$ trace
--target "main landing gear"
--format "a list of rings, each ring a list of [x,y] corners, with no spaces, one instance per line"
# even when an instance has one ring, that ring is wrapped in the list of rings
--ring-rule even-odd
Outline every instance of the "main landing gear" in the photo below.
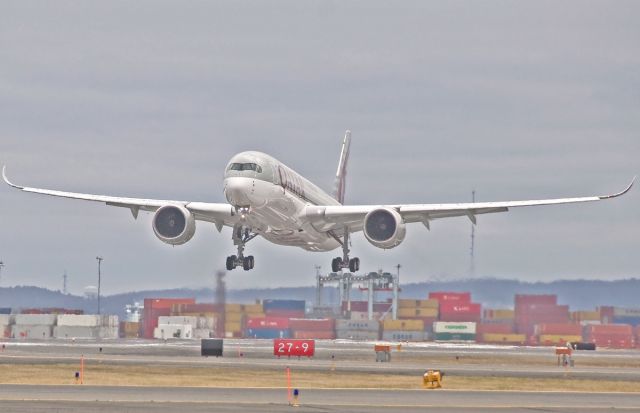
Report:
[[[348,227],[344,227],[344,233],[343,240],[341,241],[343,253],[343,257],[337,257],[333,259],[331,264],[332,272],[337,272],[343,269],[348,269],[352,273],[359,271],[360,265],[360,259],[356,257],[349,259],[349,234]],[[340,241],[337,237],[338,241]]]
[[[245,257],[243,253],[246,243],[257,236],[259,234],[251,232],[251,228],[240,225],[236,225],[233,230],[233,237],[234,245],[237,245],[237,255],[228,256],[226,260],[226,269],[230,271],[237,267],[241,267],[246,271],[250,270],[254,268],[254,257],[250,255]]]

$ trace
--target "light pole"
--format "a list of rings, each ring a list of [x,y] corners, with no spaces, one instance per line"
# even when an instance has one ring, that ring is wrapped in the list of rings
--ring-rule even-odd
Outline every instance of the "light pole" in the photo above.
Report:
[[[98,301],[97,300],[98,310],[98,315],[102,314],[101,313],[100,306],[100,296],[101,276],[101,262],[103,261],[103,257],[97,256],[96,259],[98,263],[98,293],[97,297]]]
[[[5,265],[1,260],[0,263],[0,281],[1,279],[1,274],[2,270]]]

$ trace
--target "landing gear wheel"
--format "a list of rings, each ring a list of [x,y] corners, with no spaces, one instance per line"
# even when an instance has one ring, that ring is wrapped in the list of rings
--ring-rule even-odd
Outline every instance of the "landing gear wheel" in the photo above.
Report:
[[[235,269],[236,256],[234,255],[230,256],[229,255],[226,259],[226,269],[229,271]]]
[[[341,266],[342,260],[340,257],[337,257],[333,259],[331,264],[332,272],[337,272],[341,270]]]
[[[250,270],[253,268],[252,263],[253,265],[253,261],[251,256],[247,256],[249,257],[245,257],[242,261],[243,269],[246,271]]]
[[[253,269],[254,267],[255,259],[254,261],[254,256],[248,256],[247,259],[249,260],[250,264],[250,269]]]
[[[358,271],[359,271],[360,266],[360,262],[359,258],[356,257],[349,260],[349,268],[350,272],[354,273]]]

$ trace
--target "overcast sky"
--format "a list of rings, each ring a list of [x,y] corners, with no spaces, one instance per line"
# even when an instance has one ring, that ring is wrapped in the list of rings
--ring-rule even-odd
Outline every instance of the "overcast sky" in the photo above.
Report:
[[[344,129],[352,129],[353,139],[346,201],[359,204],[449,202],[468,201],[474,188],[481,201],[595,195],[621,190],[640,169],[640,2],[577,1],[313,2],[5,1],[0,4],[0,164],[7,164],[10,178],[18,184],[73,191],[137,197],[223,202],[221,179],[226,161],[238,151],[260,150],[271,154],[327,190],[331,190]],[[65,269],[73,294],[96,282],[96,255],[104,256],[102,292],[109,294],[136,289],[210,285],[226,256],[234,252],[229,228],[218,234],[212,224],[198,223],[195,237],[184,246],[170,247],[154,237],[149,213],[134,221],[128,210],[94,203],[33,195],[0,186],[0,260],[5,262],[0,285],[38,285],[60,290]],[[476,238],[476,276],[511,277],[529,281],[579,277],[609,279],[640,276],[640,186],[621,199],[593,204],[530,208],[479,217]],[[470,221],[464,217],[432,222],[431,232],[419,224],[409,225],[404,243],[388,252],[374,248],[358,233],[353,239],[353,254],[360,257],[363,270],[391,269],[400,262],[403,282],[469,277]],[[313,284],[316,263],[326,270],[338,252],[313,253],[256,239],[246,249],[256,257],[256,270],[230,272],[227,284],[232,288]]]

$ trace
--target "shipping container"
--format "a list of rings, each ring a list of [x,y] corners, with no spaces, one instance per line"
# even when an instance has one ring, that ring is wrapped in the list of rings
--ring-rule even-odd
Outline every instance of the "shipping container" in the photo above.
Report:
[[[224,307],[222,304],[204,303],[199,303],[195,304],[173,304],[171,308],[171,315],[182,315],[188,313],[194,314],[196,315],[210,313],[219,313],[223,312]]]
[[[382,334],[382,340],[389,341],[424,341],[426,337],[424,331],[420,331],[402,330],[384,330]]]
[[[271,310],[265,311],[265,315],[268,317],[293,318],[304,318],[306,313],[302,310],[279,310],[275,309],[277,310]]]
[[[612,322],[616,324],[626,324],[634,326],[636,326],[640,325],[640,317],[630,316],[616,316],[614,315]]]
[[[434,317],[420,317],[404,318],[404,317],[400,319],[403,320],[407,320],[405,321],[415,320],[420,321],[423,323],[425,332],[432,332],[432,327],[434,322],[438,321],[438,318]]]
[[[74,326],[65,325],[53,327],[53,336],[58,339],[93,339],[95,338],[112,339],[118,338],[118,328],[106,326],[95,326],[91,327],[87,326]]]
[[[49,339],[52,337],[53,329],[52,325],[32,325],[16,324],[11,327],[11,337],[17,339]]]
[[[224,314],[225,322],[236,322],[240,323],[243,321],[244,317],[244,313],[236,312],[227,312]]]
[[[477,323],[471,322],[436,322],[433,326],[434,333],[456,333],[454,332],[469,334],[476,334],[477,330]]]
[[[348,302],[342,302],[342,311],[363,312],[368,312],[368,301],[351,301],[350,306]],[[383,313],[389,311],[391,308],[392,304],[388,302],[378,302],[372,304],[373,312]]]
[[[613,316],[616,317],[631,317],[640,318],[640,308],[632,308],[614,307],[613,310]]]
[[[316,330],[308,331],[302,330],[292,331],[293,339],[335,339],[336,335],[334,330]]]
[[[194,330],[193,331],[193,338],[196,339],[206,339],[215,337],[215,332],[209,329],[196,329]]]
[[[444,302],[448,302],[469,303],[471,300],[471,292],[430,292],[428,298],[431,300],[436,300],[440,302],[440,306]]]
[[[232,303],[226,303],[225,306],[225,312],[228,313],[238,312],[239,313],[244,311],[244,307],[242,304]]]
[[[612,306],[602,306],[597,308],[597,310],[600,314],[601,318],[601,322],[604,324],[608,324],[613,322],[614,312],[614,307]]]
[[[287,338],[291,338],[290,329],[277,329],[261,328],[257,329],[249,328],[246,332],[246,338],[265,339]]]
[[[507,320],[512,321],[515,317],[515,311],[508,309],[485,309],[483,312],[483,320]]]
[[[7,314],[7,315],[12,313],[12,309],[7,307],[0,307],[0,314],[4,314],[3,315]]]
[[[247,319],[246,325],[248,329],[264,329],[285,330],[289,328],[289,318],[266,317],[264,318],[251,318]]]
[[[144,307],[142,316],[143,328],[143,336],[146,338],[153,338],[155,329],[158,325],[158,317],[171,315],[172,309],[176,305],[184,304],[195,305],[195,298],[144,298]]]
[[[540,335],[561,335],[582,336],[582,327],[578,324],[552,323],[547,323],[545,324],[537,324],[534,330],[535,334]]]
[[[580,335],[544,334],[540,335],[538,341],[540,345],[551,346],[551,345],[558,346],[565,346],[569,342],[577,342],[582,341],[582,336]]]
[[[350,319],[353,320],[361,321],[365,320],[369,320],[369,316],[368,312],[351,311],[349,315]],[[383,315],[383,313],[375,312],[373,313],[372,314],[372,320],[377,321],[381,319]]]
[[[434,340],[438,342],[446,341],[447,342],[476,342],[476,333],[452,332],[434,332]]]
[[[225,320],[224,328],[225,332],[240,332],[244,329],[242,323],[236,322],[226,322]]]
[[[299,331],[297,330],[306,331],[333,331],[335,328],[335,319],[324,318],[326,319],[289,319],[289,328],[294,331]]]
[[[193,328],[191,325],[159,324],[154,330],[154,338],[159,339],[189,339],[193,338]]]
[[[383,320],[383,330],[396,331],[420,331],[424,332],[424,324],[422,320]]]
[[[264,311],[263,306],[260,302],[256,304],[245,304],[244,307],[244,312],[249,313],[263,313]]]
[[[503,344],[524,345],[526,341],[526,336],[523,334],[512,334],[490,333],[483,333],[481,336],[483,342],[493,344]]]
[[[23,325],[42,326],[51,326],[55,325],[58,316],[54,314],[15,314],[15,324]]]
[[[380,323],[376,320],[339,320],[335,320],[336,326],[335,325],[336,330],[345,330],[368,331],[372,331],[377,333],[380,328]]]
[[[525,305],[530,305],[534,304],[539,305],[557,305],[557,295],[552,295],[550,294],[540,295],[515,294],[515,308]]]
[[[477,334],[490,334],[505,335],[509,335],[514,333],[514,327],[513,323],[506,324],[506,323],[499,324],[489,323],[490,324],[484,323],[478,323],[477,326]]]
[[[136,338],[139,336],[140,324],[139,322],[133,322],[122,321],[120,324],[119,334],[121,338]]]
[[[406,299],[398,299],[398,309],[409,308],[428,308],[437,309],[439,305],[439,301],[435,299],[420,300]]]
[[[88,315],[90,314],[83,315],[61,314],[57,316],[57,325],[62,326],[96,327],[104,326],[113,327],[118,326],[118,321],[117,316],[99,315]]]
[[[344,339],[360,341],[372,341],[377,340],[380,338],[378,329],[374,331],[358,330],[354,330],[343,329],[339,330],[336,330],[336,339]]]
[[[604,325],[590,325],[585,328],[585,335],[596,334],[611,334],[632,335],[633,331],[632,326],[623,324],[608,324]]]
[[[406,307],[404,308],[398,308],[397,313],[398,318],[424,317],[431,317],[438,318],[438,308],[410,308]]]
[[[589,321],[600,321],[601,319],[600,313],[597,311],[576,311],[570,313],[570,317],[572,321],[576,322]]]

